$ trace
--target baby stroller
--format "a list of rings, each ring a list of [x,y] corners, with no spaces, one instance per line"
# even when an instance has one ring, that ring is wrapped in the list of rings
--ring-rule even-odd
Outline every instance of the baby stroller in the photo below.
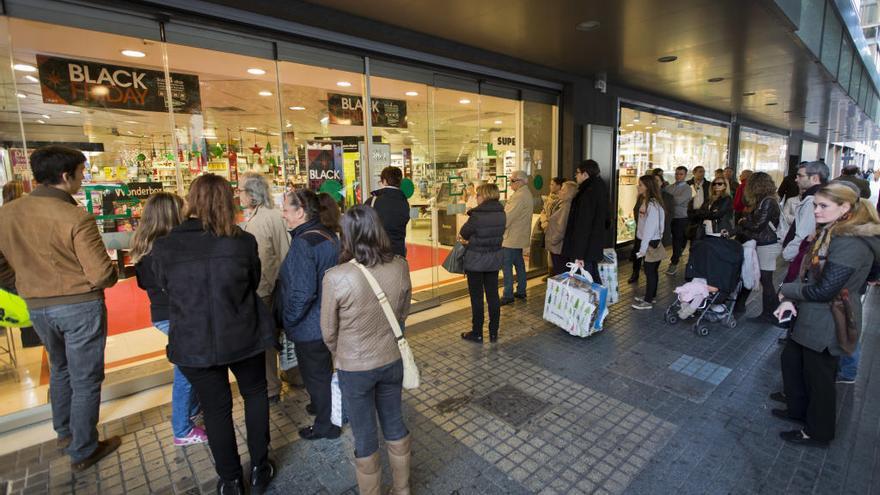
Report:
[[[697,336],[707,336],[710,328],[705,324],[722,322],[730,329],[736,328],[737,322],[733,315],[733,310],[737,296],[742,287],[741,273],[744,256],[741,244],[734,240],[723,237],[708,235],[699,241],[694,243],[691,250],[685,273],[686,280],[705,279],[709,294],[695,309],[687,302],[682,302],[678,296],[674,303],[668,307],[665,313],[665,321],[672,325],[683,319],[697,318],[692,327]]]

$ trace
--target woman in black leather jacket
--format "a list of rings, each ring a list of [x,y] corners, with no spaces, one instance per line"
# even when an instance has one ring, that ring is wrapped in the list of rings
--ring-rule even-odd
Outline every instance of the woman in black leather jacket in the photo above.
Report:
[[[726,180],[717,178],[712,181],[711,186],[710,201],[694,213],[693,216],[702,221],[704,227],[703,232],[708,233],[720,234],[723,230],[731,234],[734,232],[733,213],[733,200],[727,188]]]
[[[776,186],[772,178],[764,172],[756,172],[750,177],[745,190],[745,199],[749,212],[740,221],[738,228],[738,236],[741,242],[752,240],[756,241],[757,255],[760,267],[760,278],[762,290],[762,312],[755,320],[776,325],[777,319],[771,315],[776,306],[777,300],[776,290],[773,285],[773,272],[775,271],[777,258],[781,252],[781,246],[777,238],[777,231],[781,213],[776,194]],[[750,292],[743,289],[737,301],[737,309],[741,311],[745,309],[745,302]]]

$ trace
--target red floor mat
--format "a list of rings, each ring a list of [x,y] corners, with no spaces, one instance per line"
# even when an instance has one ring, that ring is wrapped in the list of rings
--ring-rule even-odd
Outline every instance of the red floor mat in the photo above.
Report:
[[[410,271],[414,271],[431,267],[434,265],[433,258],[433,247],[407,243],[407,260],[409,264]],[[438,255],[438,264],[442,263],[451,249],[441,247],[437,249]]]

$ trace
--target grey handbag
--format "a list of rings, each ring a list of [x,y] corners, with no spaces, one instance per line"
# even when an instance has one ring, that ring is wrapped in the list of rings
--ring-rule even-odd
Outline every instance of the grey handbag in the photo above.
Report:
[[[449,273],[464,274],[464,256],[466,248],[461,242],[457,241],[456,242],[452,249],[442,264],[443,268],[449,272]]]

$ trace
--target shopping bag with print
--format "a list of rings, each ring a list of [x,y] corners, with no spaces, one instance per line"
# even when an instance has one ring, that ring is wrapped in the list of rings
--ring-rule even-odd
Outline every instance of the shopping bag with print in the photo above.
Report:
[[[603,252],[603,259],[598,266],[601,279],[602,285],[606,287],[608,291],[607,304],[610,305],[619,302],[618,274],[617,253],[613,248],[606,248]]]
[[[545,298],[543,318],[574,336],[587,337],[601,330],[608,311],[607,304],[608,289],[593,281],[589,273],[573,263],[568,263],[570,271],[548,279],[548,286]]]
[[[339,386],[338,372],[334,371],[331,381],[331,423],[340,427],[349,421],[344,410],[340,384]]]
[[[280,343],[281,348],[279,352],[280,364],[281,369],[285,371],[298,366],[298,361],[295,352],[294,342],[286,338],[284,332],[281,332]]]

